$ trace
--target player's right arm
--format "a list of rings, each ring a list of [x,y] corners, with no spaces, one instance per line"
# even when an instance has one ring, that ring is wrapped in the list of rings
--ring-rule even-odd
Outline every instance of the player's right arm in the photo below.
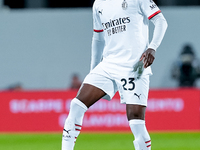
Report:
[[[98,32],[94,31],[93,34],[92,42],[91,55],[91,66],[90,70],[94,69],[100,62],[102,59],[102,55],[104,47],[105,41],[104,43],[103,32]]]
[[[102,60],[102,56],[105,43],[104,38],[104,32],[99,15],[98,10],[96,8],[96,2],[95,0],[93,7],[93,27],[94,29],[92,41],[91,54],[91,63],[90,70],[94,69],[101,61]]]

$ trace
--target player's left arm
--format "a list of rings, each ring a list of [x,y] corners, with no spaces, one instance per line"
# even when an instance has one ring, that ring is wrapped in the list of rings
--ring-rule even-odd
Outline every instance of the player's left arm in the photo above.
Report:
[[[140,61],[143,60],[144,66],[144,68],[146,68],[152,64],[155,58],[155,52],[157,48],[158,48],[162,41],[165,34],[166,30],[168,26],[167,22],[162,13],[160,13],[156,15],[149,20],[154,24],[155,28],[154,27],[153,37],[151,42],[148,47],[148,48],[142,55],[140,59]]]
[[[154,2],[153,0],[139,0],[139,2],[141,13],[143,13],[155,26],[152,40],[148,47],[148,48],[142,55],[140,60],[143,60],[144,64],[144,68],[146,68],[152,64],[155,58],[155,52],[156,50],[159,46],[163,38],[166,31],[168,25],[167,24],[166,20],[162,14],[160,9],[158,7]]]

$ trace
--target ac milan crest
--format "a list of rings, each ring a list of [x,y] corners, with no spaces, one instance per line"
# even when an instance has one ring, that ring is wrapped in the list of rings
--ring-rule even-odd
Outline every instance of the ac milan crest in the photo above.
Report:
[[[129,4],[125,1],[127,0],[124,0],[122,4],[122,7],[125,11],[127,9],[128,5]]]

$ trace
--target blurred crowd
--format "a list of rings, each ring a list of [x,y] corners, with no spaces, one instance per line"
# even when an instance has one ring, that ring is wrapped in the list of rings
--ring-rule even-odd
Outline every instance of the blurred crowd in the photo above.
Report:
[[[185,44],[181,50],[180,54],[176,61],[174,62],[172,66],[171,77],[177,81],[178,81],[178,86],[181,87],[196,87],[196,83],[197,81],[200,77],[200,61],[197,56],[194,49],[191,44]]]
[[[66,87],[67,90],[78,90],[80,87],[82,83],[82,82],[78,73],[74,73],[74,75],[73,73],[70,79],[70,84],[67,86]],[[14,92],[19,92],[24,90],[22,83],[16,83],[9,85],[5,90],[5,91]]]

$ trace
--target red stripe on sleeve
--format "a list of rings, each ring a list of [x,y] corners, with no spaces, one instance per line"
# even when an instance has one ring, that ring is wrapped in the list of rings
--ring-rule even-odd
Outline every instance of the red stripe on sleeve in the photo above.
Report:
[[[94,32],[103,32],[105,30],[101,29],[103,30],[95,30],[94,28]]]
[[[161,10],[159,10],[153,14],[147,18],[149,19],[149,20],[161,12]]]

